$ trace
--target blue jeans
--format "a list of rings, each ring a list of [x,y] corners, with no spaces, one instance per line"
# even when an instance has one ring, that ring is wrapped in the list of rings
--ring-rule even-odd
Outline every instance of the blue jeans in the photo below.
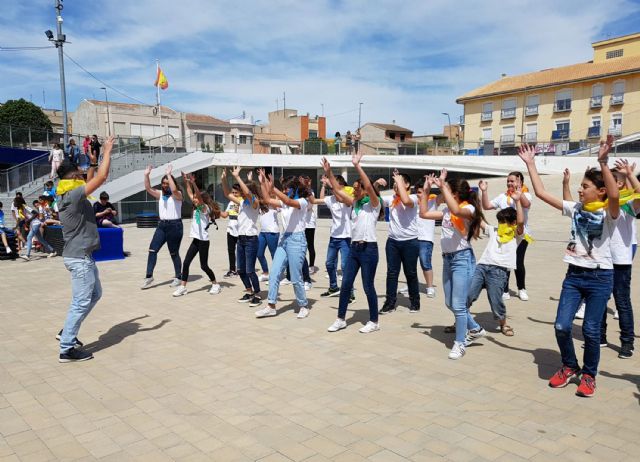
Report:
[[[342,273],[344,278],[345,270],[350,250],[351,238],[338,238],[330,237],[327,249],[326,263],[326,267],[329,278],[330,289],[334,290],[338,288],[337,281],[337,270],[338,254],[340,254],[341,266]]]
[[[432,270],[432,262],[433,242],[429,241],[419,241],[419,259],[422,271],[427,271]]]
[[[375,275],[379,258],[378,246],[376,242],[352,242],[344,271],[340,292],[338,312],[338,317],[344,320],[346,315],[349,300],[353,291],[353,285],[358,272],[361,268],[362,272],[361,276],[364,291],[367,297],[370,317],[370,321],[378,323],[378,301],[374,283]]]
[[[397,297],[398,279],[401,263],[407,282],[411,307],[420,309],[420,300],[417,269],[417,262],[420,249],[418,238],[401,241],[388,238],[385,247],[387,262],[386,296],[385,305],[389,305],[395,308]]]
[[[278,244],[279,233],[273,232],[260,232],[258,236],[258,247],[257,258],[261,266],[262,273],[268,273],[269,271],[267,260],[265,256],[265,252],[268,247],[272,261]]]
[[[147,264],[146,275],[147,278],[152,277],[157,260],[157,254],[166,242],[174,266],[175,278],[181,279],[181,260],[179,254],[180,245],[183,235],[183,224],[181,219],[174,220],[160,220],[157,227],[150,244]]]
[[[590,269],[569,265],[563,284],[554,325],[556,339],[560,350],[563,366],[579,369],[573,342],[572,333],[573,320],[581,302],[584,298],[586,306],[582,329],[585,344],[583,360],[584,364],[582,372],[596,377],[600,355],[600,341],[602,317],[606,309],[606,304],[612,292],[613,286],[613,269]]]
[[[246,289],[252,289],[255,294],[260,292],[259,280],[255,270],[255,266],[258,249],[258,236],[250,236],[240,235],[238,238],[236,250],[237,256],[237,272]]]
[[[504,285],[508,281],[509,273],[508,269],[499,266],[482,264],[478,264],[475,269],[470,286],[468,296],[468,306],[470,307],[478,298],[483,288],[486,288],[488,300],[495,319],[502,320],[506,319],[506,308],[502,298]]]
[[[37,241],[41,243],[47,253],[51,253],[55,251],[48,242],[44,238],[40,231],[41,223],[39,222],[32,222],[27,238],[26,256],[30,256],[31,251],[32,247],[32,241],[35,236]]]
[[[620,338],[621,344],[633,345],[635,336],[634,329],[634,319],[630,294],[631,284],[632,265],[614,265],[613,286],[613,295],[615,302],[616,309],[619,316]],[[601,333],[601,340],[606,338],[607,323],[606,320],[607,313],[605,308],[602,320]]]
[[[307,248],[305,232],[297,232],[293,233],[284,233],[281,237],[272,261],[272,266],[269,276],[268,304],[276,305],[281,276],[284,270],[289,266],[291,273],[291,281],[293,285],[297,303],[301,307],[306,307],[308,304],[302,278],[302,268],[306,253]]]
[[[456,337],[456,341],[462,343],[465,339],[468,330],[476,330],[481,328],[470,313],[467,305],[469,288],[475,269],[475,257],[471,248],[456,252],[443,254],[443,286],[445,297],[445,304],[453,313],[455,317]]]
[[[71,280],[72,298],[63,329],[60,342],[60,352],[64,353],[75,347],[75,339],[77,336],[81,325],[83,321],[91,311],[102,296],[102,290],[97,266],[95,260],[88,255],[83,258],[78,258],[64,257],[64,264],[66,268],[71,274]]]

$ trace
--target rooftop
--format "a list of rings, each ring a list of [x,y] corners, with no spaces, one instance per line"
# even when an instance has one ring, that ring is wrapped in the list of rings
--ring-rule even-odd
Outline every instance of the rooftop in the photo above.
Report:
[[[220,126],[228,126],[230,125],[228,121],[221,120],[211,116],[203,114],[191,113],[186,113],[185,117],[186,117],[187,122]]]
[[[393,124],[375,123],[374,123],[370,122],[364,125],[371,125],[382,129],[386,131],[404,132],[409,133],[413,133],[413,131],[409,129]]]

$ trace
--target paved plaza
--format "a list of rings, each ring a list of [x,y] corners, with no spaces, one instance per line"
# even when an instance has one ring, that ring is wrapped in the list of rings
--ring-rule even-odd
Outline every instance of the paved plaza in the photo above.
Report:
[[[546,381],[561,363],[552,327],[565,266],[561,259],[570,224],[559,212],[535,200],[529,219],[536,240],[527,252],[529,302],[513,298],[506,305],[515,337],[505,337],[497,331],[484,293],[472,310],[490,335],[468,349],[466,356],[457,362],[446,358],[454,337],[442,331],[454,318],[445,307],[441,286],[442,261],[437,242],[433,257],[437,295],[435,299],[423,298],[419,314],[409,314],[407,297],[399,296],[401,308],[381,318],[380,332],[359,335],[358,329],[369,317],[359,278],[355,303],[350,306],[347,329],[334,334],[325,331],[336,317],[338,298],[319,298],[328,285],[324,264],[330,221],[319,219],[316,241],[318,273],[308,294],[313,308],[308,319],[297,320],[292,286],[282,286],[277,318],[255,319],[254,308],[235,302],[241,294],[240,279],[221,279],[228,266],[224,219],[213,235],[210,263],[222,285],[222,294],[212,295],[195,259],[187,296],[173,299],[169,285],[173,271],[166,246],[160,253],[155,274],[157,287],[140,291],[152,230],[125,226],[125,249],[132,253],[126,260],[99,263],[105,296],[81,328],[79,337],[96,358],[83,363],[59,364],[55,335],[62,325],[70,298],[70,280],[61,258],[0,263],[0,460],[206,461],[371,461],[376,462],[450,460],[458,461],[637,460],[640,449],[640,351],[630,360],[617,359],[618,325],[610,317],[608,337],[612,345],[602,350],[596,397],[589,399],[575,397],[575,382],[564,389],[549,389]],[[376,284],[381,304],[384,296],[386,223],[378,224],[380,255]],[[504,179],[490,180],[491,198],[504,189]],[[560,177],[545,177],[548,187],[559,194]],[[631,299],[638,310],[640,299],[636,273]],[[580,360],[580,324],[577,320],[574,336]],[[487,240],[474,243],[478,258]],[[189,245],[186,219],[182,253]],[[487,212],[490,223],[495,223],[495,212]]]

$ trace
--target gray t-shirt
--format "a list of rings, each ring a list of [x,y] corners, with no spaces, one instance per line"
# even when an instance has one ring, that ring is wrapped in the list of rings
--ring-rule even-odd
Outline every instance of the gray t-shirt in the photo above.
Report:
[[[83,258],[87,255],[91,255],[93,251],[100,248],[100,242],[94,210],[85,193],[85,186],[82,186],[64,194],[59,205],[59,212],[60,220],[63,226],[64,249],[63,249],[62,257]]]

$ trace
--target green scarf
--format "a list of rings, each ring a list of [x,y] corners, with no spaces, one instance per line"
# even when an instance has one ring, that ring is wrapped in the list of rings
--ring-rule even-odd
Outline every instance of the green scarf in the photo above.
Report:
[[[370,196],[366,195],[360,199],[356,201],[355,200],[354,208],[356,215],[358,215],[364,205],[370,202]],[[378,196],[379,202],[381,202],[381,200],[380,196]]]
[[[196,222],[199,226],[201,223],[201,215],[203,208],[204,210],[204,205],[200,204],[202,205],[197,206],[195,212],[195,216]]]

